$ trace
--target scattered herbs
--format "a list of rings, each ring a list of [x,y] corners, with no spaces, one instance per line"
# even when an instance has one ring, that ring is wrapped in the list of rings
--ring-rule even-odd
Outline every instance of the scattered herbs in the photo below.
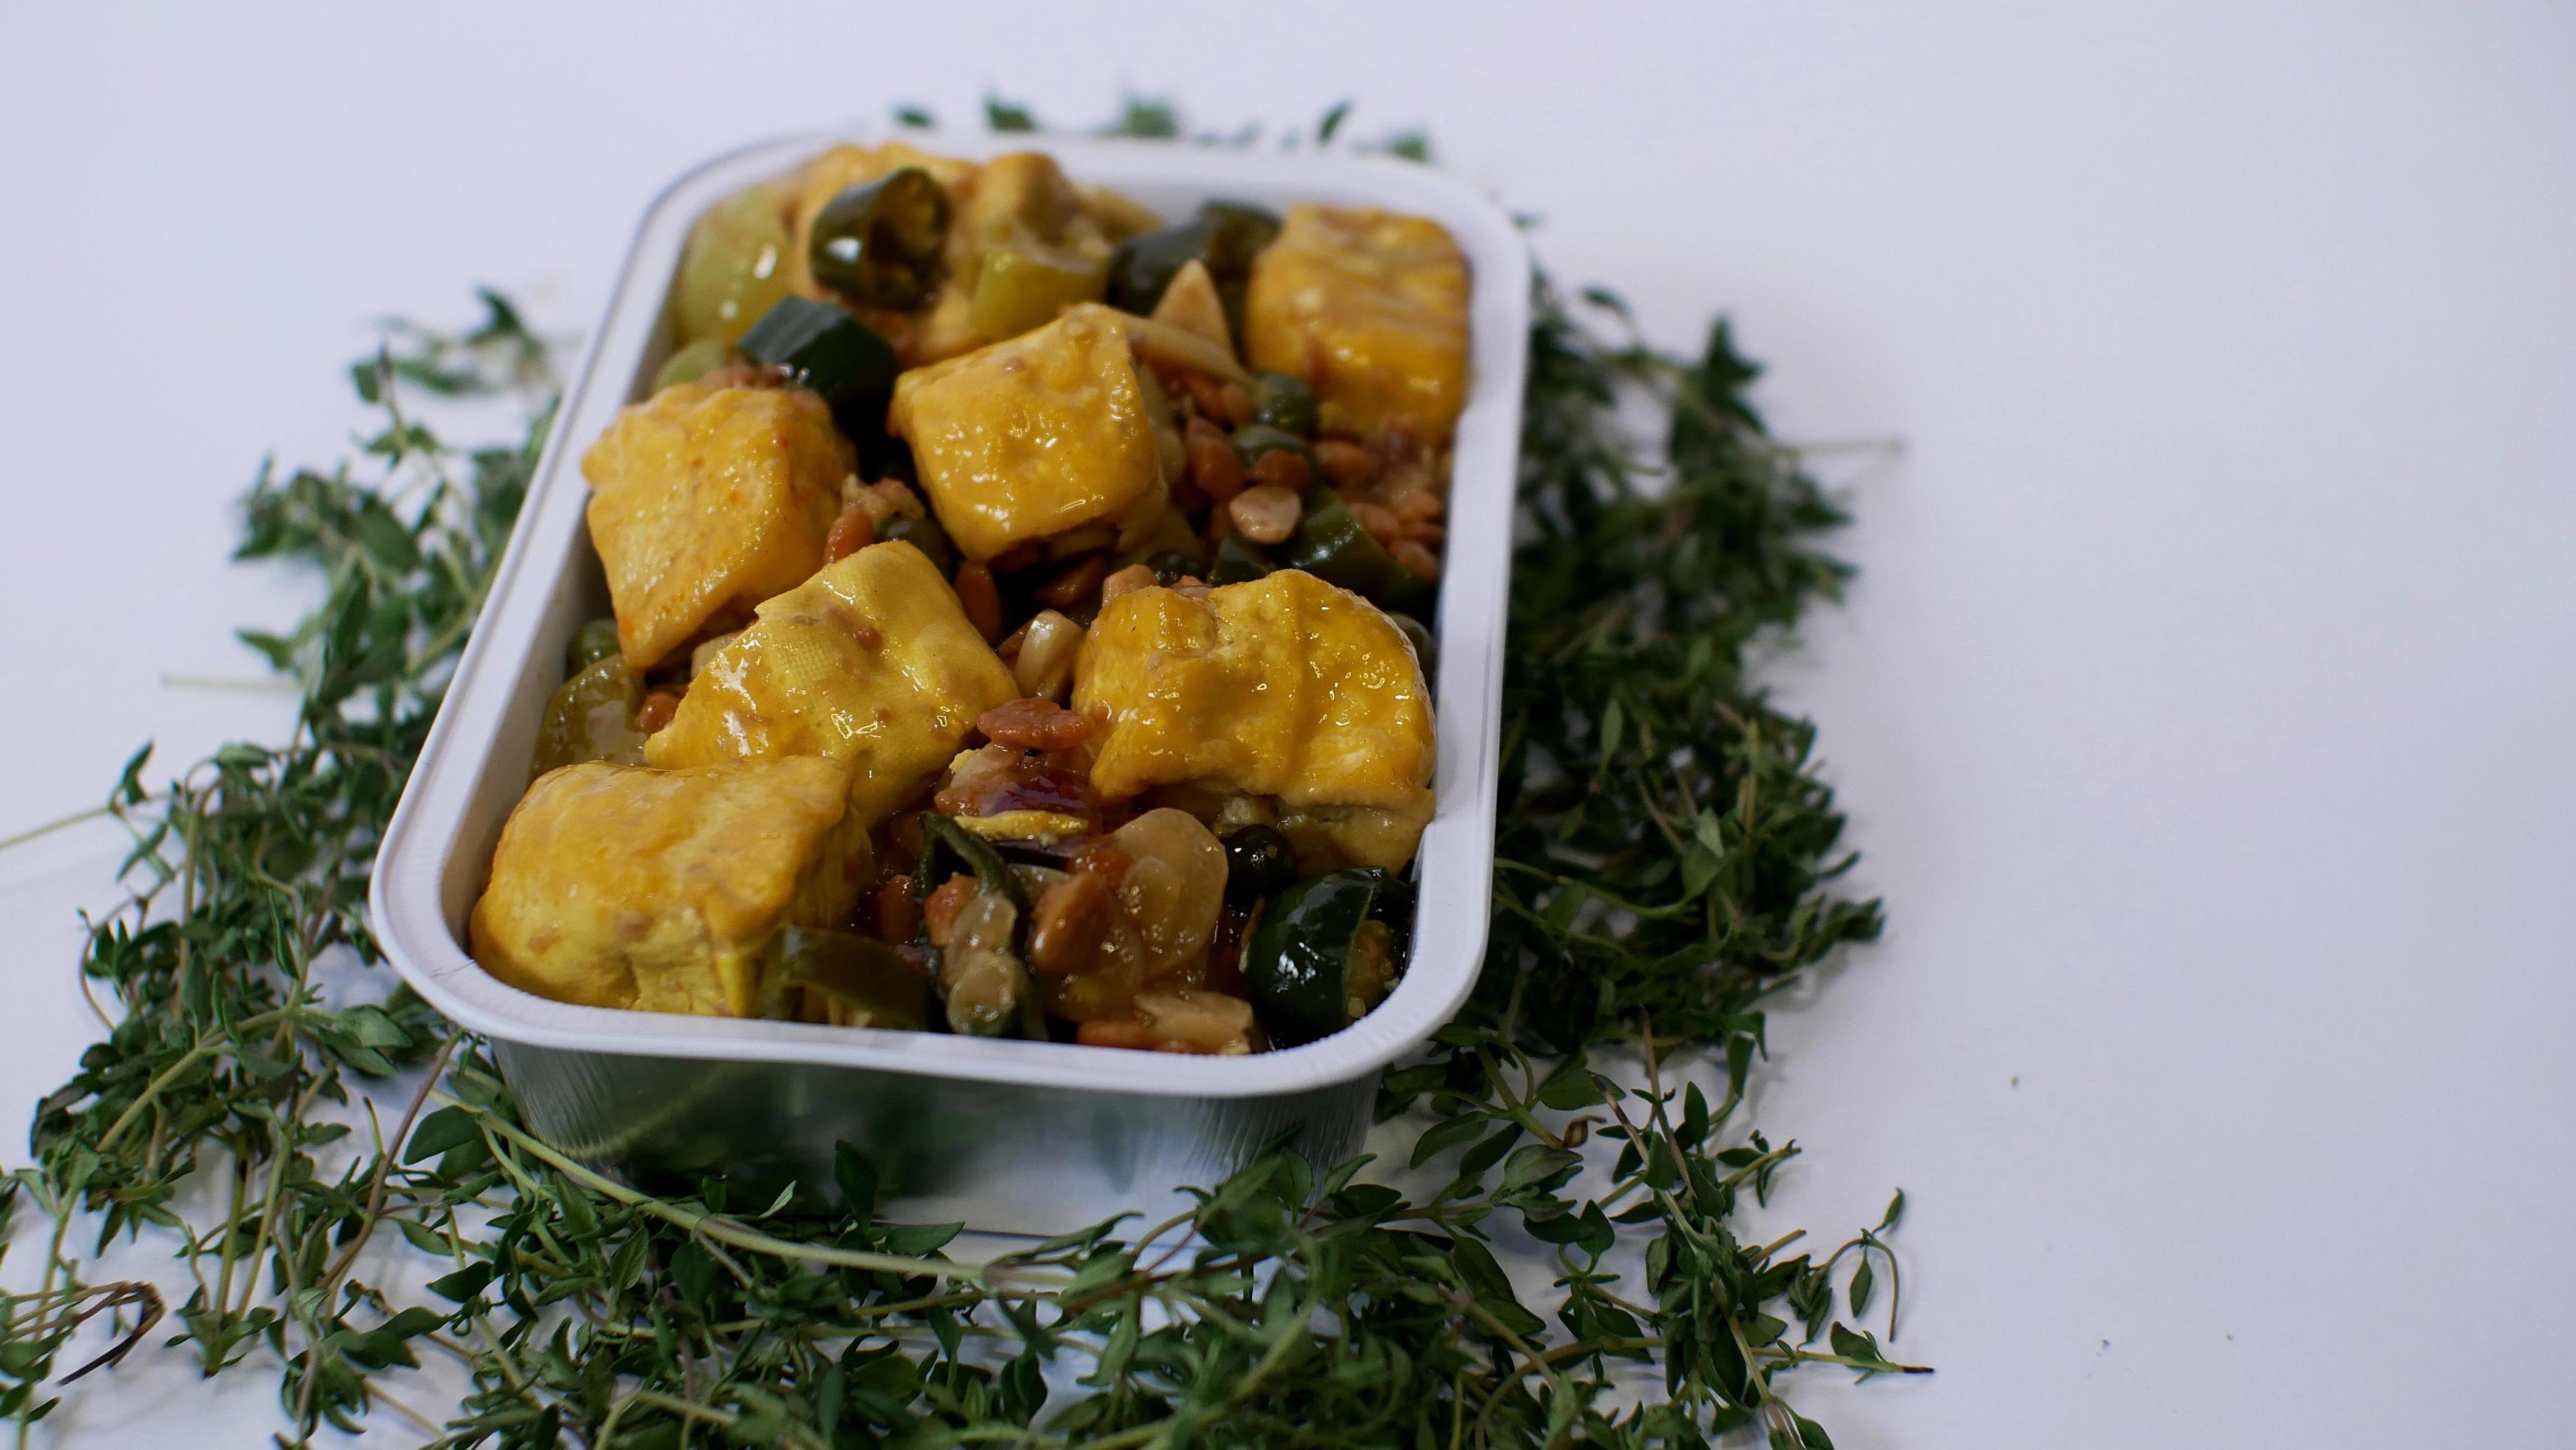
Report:
[[[531,1137],[481,1045],[375,974],[362,903],[371,858],[524,493],[553,402],[544,346],[500,297],[462,337],[401,328],[353,376],[381,423],[356,465],[256,482],[240,556],[301,559],[321,569],[326,601],[289,636],[244,633],[302,692],[287,746],[229,745],[153,793],[148,748],[126,766],[106,809],[133,834],[125,906],[91,923],[82,977],[114,998],[108,1034],[34,1114],[34,1164],[0,1180],[0,1236],[23,1206],[42,1264],[36,1288],[0,1297],[0,1409],[26,1434],[74,1379],[106,1372],[165,1330],[210,1372],[254,1362],[281,1369],[282,1445],[392,1409],[435,1445],[1240,1446],[1698,1446],[1738,1429],[1808,1450],[1831,1441],[1783,1398],[1782,1373],[1806,1363],[1909,1374],[1858,1321],[1880,1303],[1894,1338],[1900,1193],[1877,1224],[1822,1256],[1739,1239],[1737,1213],[1799,1150],[1735,1122],[1764,1040],[1763,999],[1841,944],[1875,938],[1879,908],[1832,895],[1842,819],[1813,767],[1813,727],[1776,711],[1746,674],[1747,643],[1835,592],[1848,571],[1812,545],[1843,518],[1745,400],[1754,374],[1722,322],[1691,360],[1587,327],[1544,285],[1536,300],[1511,615],[1493,944],[1467,1011],[1382,1083],[1382,1112],[1420,1126],[1407,1165],[1315,1165],[1279,1147],[1197,1196],[1193,1212],[1160,1226],[1096,1225],[977,1266],[943,1254],[958,1228],[883,1223],[870,1164],[843,1151],[835,1219],[780,1218],[778,1206],[643,1195]],[[412,394],[519,401],[529,425],[512,446],[456,450],[404,404]],[[173,1242],[196,1287],[174,1308],[151,1283],[84,1276],[116,1239]],[[450,1413],[400,1398],[423,1354],[460,1361],[472,1384]],[[360,1251],[395,1235],[420,1252],[424,1290],[359,1278]],[[1641,459],[1616,414],[1641,389],[1670,420],[1658,464]],[[1524,1260],[1552,1258],[1553,1292],[1527,1302],[1494,1246]],[[1024,108],[987,103],[997,130],[1034,127]],[[1171,124],[1169,107],[1130,104],[1127,126]],[[1364,1175],[1433,1183],[1410,1193]]]

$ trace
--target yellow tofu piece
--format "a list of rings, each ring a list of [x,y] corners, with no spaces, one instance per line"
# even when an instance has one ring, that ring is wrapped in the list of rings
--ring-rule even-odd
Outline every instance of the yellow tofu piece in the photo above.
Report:
[[[1260,579],[1217,588],[1198,601],[1161,586],[1134,590],[1104,606],[1077,657],[1073,708],[1103,714],[1091,783],[1104,798],[1125,799],[1155,787],[1192,786],[1218,793],[1277,797],[1284,820],[1294,813],[1354,863],[1401,867],[1433,814],[1434,722],[1429,692],[1408,641],[1383,613],[1358,596],[1300,571],[1282,570]]]
[[[1056,535],[1097,522],[1121,520],[1160,482],[1153,430],[1125,335],[1091,311],[1078,310],[1040,328],[943,363],[906,372],[898,377],[889,414],[889,430],[910,442],[924,490],[945,531],[970,560],[987,560],[1021,542]]]
[[[855,466],[854,450],[835,431],[823,400],[803,390],[734,387],[712,379],[668,387],[646,402],[626,407],[584,456],[583,468],[593,491],[588,507],[588,527],[608,580],[622,653],[639,675],[686,642],[719,613],[743,610],[802,581],[823,562],[826,535],[839,507],[840,486]]]
[[[1446,443],[1464,406],[1467,380],[1469,274],[1464,256],[1444,228],[1431,220],[1365,208],[1298,204],[1288,209],[1280,236],[1254,260],[1245,300],[1245,349],[1251,367],[1303,377],[1316,391],[1323,429],[1370,436],[1404,419],[1427,444]]]
[[[553,771],[533,784],[503,827],[487,888],[469,917],[474,959],[499,980],[541,996],[580,1005],[737,1017],[756,1014],[764,953],[778,928],[841,926],[873,873],[867,834],[847,825],[845,765],[812,756],[718,764],[675,772],[589,761]]]
[[[862,827],[877,823],[950,761],[983,711],[1018,694],[1012,674],[970,623],[948,582],[917,548],[900,540],[870,545],[822,569],[800,587],[762,603],[755,622],[716,652],[692,681],[669,725],[645,742],[646,763],[668,769],[733,759],[826,756],[846,766],[851,815]]]

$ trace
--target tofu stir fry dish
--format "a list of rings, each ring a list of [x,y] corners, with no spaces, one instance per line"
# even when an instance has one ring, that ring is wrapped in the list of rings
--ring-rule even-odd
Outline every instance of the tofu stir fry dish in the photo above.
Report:
[[[1376,1006],[1404,971],[1414,854],[1434,807],[1430,611],[1440,575],[1450,440],[1467,392],[1467,263],[1438,223],[1364,208],[1211,202],[1176,220],[1069,177],[1037,151],[970,164],[896,144],[840,147],[718,204],[695,225],[669,305],[677,346],[650,391],[587,448],[588,524],[615,613],[579,630],[543,719],[529,787],[504,826],[469,932],[474,958],[504,982],[565,1003],[1224,1055],[1295,1045],[1337,1031]]]

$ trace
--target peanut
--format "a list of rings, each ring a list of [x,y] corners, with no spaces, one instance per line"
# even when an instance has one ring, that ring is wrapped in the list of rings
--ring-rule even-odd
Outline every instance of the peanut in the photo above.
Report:
[[[1313,445],[1319,464],[1335,484],[1345,487],[1363,485],[1375,479],[1380,467],[1376,454],[1364,446],[1341,439],[1323,439]]]
[[[1033,597],[1040,603],[1054,609],[1074,608],[1095,596],[1109,572],[1111,560],[1107,553],[1094,553],[1079,560],[1033,591]]]
[[[955,589],[967,618],[987,641],[996,640],[1001,634],[1000,601],[992,570],[987,564],[971,562],[959,566],[955,576]]]
[[[1284,487],[1266,484],[1246,490],[1228,504],[1228,513],[1236,529],[1255,542],[1269,545],[1283,542],[1294,533],[1302,512],[1302,505],[1296,493]]]
[[[1102,583],[1101,599],[1104,606],[1125,594],[1154,585],[1156,580],[1152,570],[1143,563],[1128,566],[1109,575]]]
[[[1245,485],[1243,466],[1223,431],[1204,418],[1192,418],[1185,433],[1185,448],[1188,456],[1191,482],[1213,500],[1222,503],[1240,493]]]

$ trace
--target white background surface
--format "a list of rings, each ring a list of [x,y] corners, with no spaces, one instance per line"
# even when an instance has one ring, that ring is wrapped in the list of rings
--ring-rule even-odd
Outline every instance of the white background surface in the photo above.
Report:
[[[1906,1357],[1940,1366],[1928,1381],[1802,1389],[1844,1446],[2533,1445],[2561,1438],[2576,1259],[2568,1241],[2576,956],[2559,910],[2576,871],[2576,436],[2576,16],[2550,6],[1955,6],[1723,5],[1647,11],[1373,5],[1194,6],[1116,20],[1068,5],[619,12],[457,4],[361,15],[19,5],[0,12],[1,616],[13,621],[0,834],[96,802],[136,741],[157,737],[169,763],[285,725],[281,697],[168,687],[164,674],[254,675],[230,628],[289,621],[308,598],[302,580],[226,566],[231,504],[262,455],[328,460],[351,422],[339,369],[384,312],[463,321],[474,281],[520,290],[565,329],[595,312],[634,217],[667,174],[728,144],[918,100],[961,120],[988,84],[1063,122],[1099,119],[1122,85],[1173,92],[1200,122],[1301,124],[1350,95],[1355,134],[1427,124],[1448,164],[1548,219],[1537,245],[1560,277],[1617,285],[1672,343],[1722,308],[1774,371],[1759,396],[1791,437],[1901,433],[1907,457],[1859,483],[1850,606],[1815,622],[1781,684],[1815,715],[1891,933],[1778,1014],[1758,1121],[1809,1145],[1776,1216],[1828,1229],[1868,1222],[1895,1184],[1908,1189]],[[88,1040],[69,965],[115,843],[102,831],[1,854],[0,1118],[15,1122]],[[253,1444],[271,1425],[268,1382],[200,1389],[171,1351],[66,1418],[74,1442]]]

